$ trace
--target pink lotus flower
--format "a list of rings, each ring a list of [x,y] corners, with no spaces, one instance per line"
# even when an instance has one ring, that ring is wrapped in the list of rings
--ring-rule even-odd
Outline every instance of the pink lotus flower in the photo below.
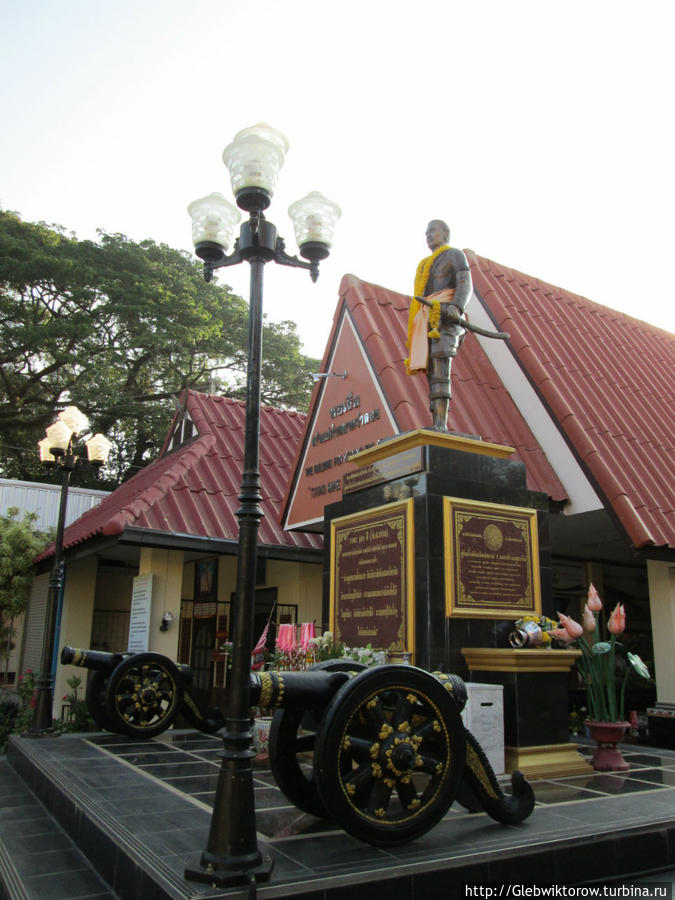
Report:
[[[315,636],[315,627],[313,622],[301,623],[301,635],[300,644],[302,649],[306,651],[311,641]]]
[[[560,621],[571,640],[575,640],[583,635],[584,631],[583,627],[572,618],[558,612],[558,615]]]
[[[591,633],[595,632],[596,624],[595,617],[587,602],[584,608],[582,620],[582,623],[584,631]]]
[[[599,612],[602,608],[602,602],[595,586],[591,582],[588,591],[587,607],[593,612]]]
[[[611,614],[607,623],[607,628],[609,632],[615,635],[621,634],[625,631],[626,621],[626,617],[624,607],[622,604],[617,604]]]
[[[557,628],[555,629],[551,629],[547,632],[551,637],[559,641],[566,643],[573,641],[571,637],[568,633],[565,628]]]

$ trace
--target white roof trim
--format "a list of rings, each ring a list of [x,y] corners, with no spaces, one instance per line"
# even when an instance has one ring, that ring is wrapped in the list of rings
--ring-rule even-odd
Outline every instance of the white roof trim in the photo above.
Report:
[[[507,342],[476,336],[498,375],[538,442],[565,489],[569,501],[564,510],[565,514],[572,515],[605,508],[566,442],[557,423],[546,408],[520,366]],[[495,331],[495,324],[488,314],[479,297],[474,293],[474,302],[469,304],[468,311],[471,321],[481,327]]]

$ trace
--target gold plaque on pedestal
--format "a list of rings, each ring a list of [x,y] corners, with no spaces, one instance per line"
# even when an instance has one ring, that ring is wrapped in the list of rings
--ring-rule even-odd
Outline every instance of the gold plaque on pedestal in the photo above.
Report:
[[[518,618],[524,615],[541,615],[541,597],[536,509],[523,508],[444,497],[444,537],[446,616],[451,617],[478,618]]]

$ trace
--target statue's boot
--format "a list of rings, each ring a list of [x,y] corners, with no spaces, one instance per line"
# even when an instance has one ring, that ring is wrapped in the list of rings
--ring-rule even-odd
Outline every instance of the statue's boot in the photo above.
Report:
[[[449,356],[438,356],[431,354],[430,367],[428,377],[430,392],[430,409],[433,419],[433,430],[447,432],[447,422],[451,392],[450,369],[451,360]]]
[[[434,430],[447,431],[447,423],[449,407],[449,397],[440,397],[432,400],[431,409],[433,417],[433,426]]]

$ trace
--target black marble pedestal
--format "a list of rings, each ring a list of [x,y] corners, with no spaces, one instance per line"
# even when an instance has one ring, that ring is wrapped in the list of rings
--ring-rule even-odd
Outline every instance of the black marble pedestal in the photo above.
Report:
[[[468,678],[468,669],[460,649],[467,646],[493,647],[506,645],[506,637],[514,618],[463,618],[446,616],[445,591],[445,555],[447,551],[444,541],[443,504],[446,497],[536,510],[539,554],[539,573],[543,614],[553,614],[551,557],[548,496],[527,488],[525,464],[514,459],[512,448],[427,430],[400,435],[352,458],[362,467],[352,480],[345,479],[343,499],[325,508],[324,622],[330,619],[331,558],[331,524],[334,520],[412,498],[414,527],[414,647],[408,647],[415,665],[431,670],[440,668]]]
[[[471,672],[472,680],[484,683],[497,684],[504,686],[504,723],[505,767],[508,773],[518,769],[531,779],[590,773],[591,768],[578,752],[576,744],[569,742],[568,710],[568,674],[581,653],[577,650],[551,649],[493,649],[472,647],[462,651]]]

